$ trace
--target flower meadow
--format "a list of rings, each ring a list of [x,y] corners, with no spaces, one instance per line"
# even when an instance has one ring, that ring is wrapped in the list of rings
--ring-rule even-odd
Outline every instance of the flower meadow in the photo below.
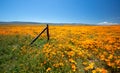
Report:
[[[120,27],[119,25],[109,26],[92,26],[72,25],[49,25],[50,40],[48,42],[47,39],[46,32],[45,32],[31,45],[29,45],[32,40],[47,26],[43,25],[0,25],[0,72],[3,73],[120,73]]]

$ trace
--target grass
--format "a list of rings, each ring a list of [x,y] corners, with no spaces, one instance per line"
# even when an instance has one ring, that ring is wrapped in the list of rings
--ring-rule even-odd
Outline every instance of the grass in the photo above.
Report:
[[[120,57],[119,50],[120,46],[119,48],[120,35],[117,33],[120,33],[119,26],[73,26],[75,27],[69,26],[50,26],[50,39],[51,40],[47,41],[46,33],[45,33],[40,37],[31,45],[29,45],[30,43],[38,33],[42,30],[43,26],[36,26],[30,25],[32,26],[27,25],[23,27],[24,26],[17,26],[13,25],[15,26],[1,26],[0,29],[0,72],[3,73],[53,73],[119,73],[120,71],[120,62],[119,55]],[[24,30],[24,32],[22,31],[20,30]]]
[[[38,48],[42,48],[38,46],[41,45],[42,45],[46,43],[47,42],[42,39],[37,40],[30,48],[29,43],[31,42],[32,38],[29,36],[12,35],[6,35],[8,36],[2,35],[0,35],[0,56],[1,54],[0,59],[0,72],[18,72],[24,68],[19,66],[21,65],[21,66],[23,65],[25,67],[30,66],[31,69],[32,67],[34,68],[29,70],[29,71],[31,70],[36,71],[34,67],[36,67],[38,62],[36,62],[36,59],[38,58],[31,58],[32,56],[31,54],[31,57],[29,53],[28,54],[26,53],[25,55],[21,55],[21,51],[24,47],[24,51],[26,48],[27,52],[30,52],[32,50],[34,50],[34,48],[37,48],[37,50],[42,50]],[[44,59],[43,54],[42,56],[42,52],[39,56],[41,58],[43,58],[39,60],[40,62],[38,63],[44,62],[41,60]],[[33,56],[35,55],[34,53]]]

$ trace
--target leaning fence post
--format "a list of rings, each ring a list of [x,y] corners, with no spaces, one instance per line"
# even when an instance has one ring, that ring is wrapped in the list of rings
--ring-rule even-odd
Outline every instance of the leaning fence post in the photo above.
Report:
[[[45,27],[42,31],[41,33],[40,31],[40,34],[34,38],[30,44],[30,45],[34,43],[42,33],[46,30],[47,30],[47,37],[49,41],[49,28],[47,23],[46,29]]]

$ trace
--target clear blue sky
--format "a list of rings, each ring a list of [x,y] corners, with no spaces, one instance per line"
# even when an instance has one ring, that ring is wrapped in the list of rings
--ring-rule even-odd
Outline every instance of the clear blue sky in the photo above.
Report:
[[[107,22],[116,23],[120,23],[120,0],[0,0],[0,21],[23,21],[40,22],[47,22],[60,23],[90,23],[90,24],[94,23]]]

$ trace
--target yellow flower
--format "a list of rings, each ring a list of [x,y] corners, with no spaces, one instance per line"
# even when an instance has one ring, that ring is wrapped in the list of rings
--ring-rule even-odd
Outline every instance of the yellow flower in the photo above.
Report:
[[[107,73],[107,70],[103,69],[102,68],[102,73]]]
[[[52,65],[55,67],[65,66],[64,65],[61,61],[60,63],[54,64]]]
[[[53,64],[53,66],[57,68],[58,66],[59,68],[59,64]]]
[[[93,69],[94,65],[94,63],[90,63],[89,66],[85,67],[85,70]]]
[[[46,70],[47,72],[51,70],[51,68],[49,66]]]
[[[113,57],[113,55],[111,53],[109,57],[108,58],[108,59],[112,59]]]
[[[76,67],[75,64],[71,64],[73,65],[71,66],[73,71],[76,71]]]
[[[90,63],[89,66],[90,69],[93,69],[94,65],[94,63]]]
[[[76,64],[77,64],[76,61],[71,58],[70,60],[69,58],[69,62]]]
[[[97,73],[96,70],[92,70],[92,73]]]
[[[87,62],[84,62],[81,64],[86,65],[87,65]]]
[[[100,55],[100,59],[102,60],[106,60],[105,59],[104,55]]]
[[[83,68],[87,71],[88,69],[89,71],[89,67],[88,67]]]
[[[68,51],[68,56],[74,56],[75,54],[75,52],[74,51],[70,51],[69,53]]]
[[[60,66],[64,66],[64,64],[63,63],[59,63]]]

